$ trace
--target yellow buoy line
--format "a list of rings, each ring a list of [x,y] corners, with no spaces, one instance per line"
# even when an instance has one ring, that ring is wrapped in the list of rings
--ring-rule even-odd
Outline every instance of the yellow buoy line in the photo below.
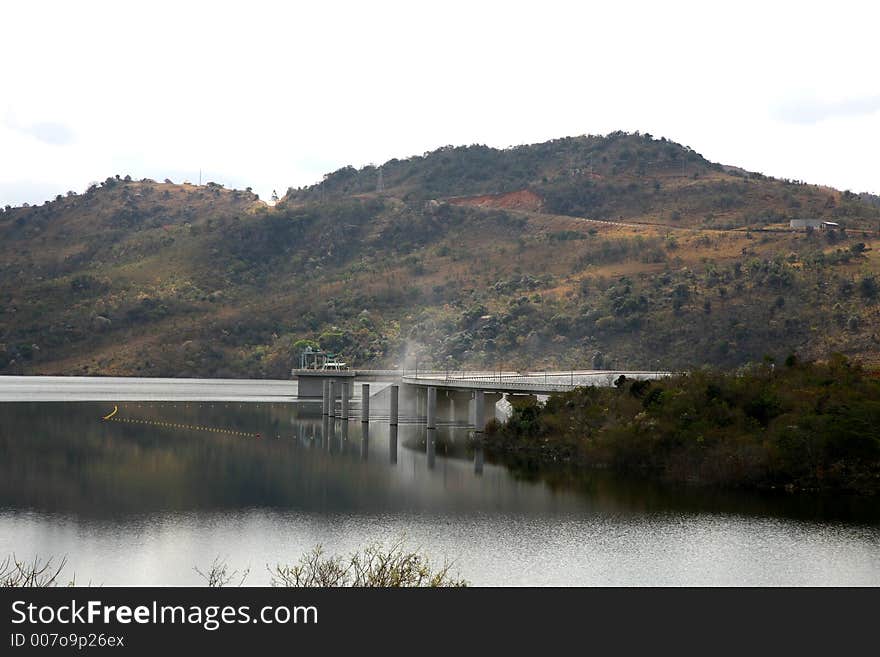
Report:
[[[118,406],[115,406],[113,411],[109,414],[100,418],[104,421],[155,426],[164,428],[219,433],[236,436],[247,437],[260,438],[262,434],[252,432],[240,431],[231,429],[214,427],[199,425],[191,425],[187,424],[137,418],[126,418],[117,416]]]

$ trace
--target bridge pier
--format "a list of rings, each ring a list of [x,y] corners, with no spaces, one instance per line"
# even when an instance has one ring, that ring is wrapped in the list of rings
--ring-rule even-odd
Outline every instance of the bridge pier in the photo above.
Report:
[[[341,404],[342,420],[346,422],[349,420],[349,386],[347,382],[341,381]]]
[[[297,398],[303,400],[308,399],[317,400],[323,396],[323,387],[326,380],[347,381],[354,381],[355,377],[355,373],[350,371],[338,371],[338,372],[322,370],[293,370],[297,380]]]
[[[485,404],[485,393],[481,390],[476,390],[474,393],[474,420],[473,424],[475,428],[475,433],[482,433],[485,427],[485,422],[481,422],[480,419],[485,417],[485,412],[484,408]]]
[[[470,416],[470,405],[472,397],[472,393],[467,391],[448,389],[444,390],[440,389],[437,395],[437,417],[441,420],[447,421],[454,424],[469,424]]]
[[[487,423],[496,418],[495,411],[497,402],[503,397],[503,394],[495,392],[488,392],[478,389],[474,391],[473,408],[473,425],[476,433],[483,433]]]
[[[369,422],[370,408],[370,385],[365,383],[366,384],[362,384],[361,403],[361,421],[367,423]]]
[[[455,391],[449,390],[446,395],[451,396],[450,421],[456,424],[469,424],[472,396],[471,391]]]
[[[437,387],[427,387],[426,414],[426,424],[428,429],[436,429],[437,390]]]
[[[396,383],[390,386],[389,409],[389,424],[395,428],[395,435],[398,422],[399,400],[399,387]]]
[[[335,387],[335,383],[332,379],[328,381],[329,399],[329,413],[330,418],[335,419],[336,415],[335,403],[336,395]]]

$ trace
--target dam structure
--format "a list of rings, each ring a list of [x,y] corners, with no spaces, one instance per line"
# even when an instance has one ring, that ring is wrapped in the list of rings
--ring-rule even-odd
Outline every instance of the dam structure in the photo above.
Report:
[[[430,430],[442,426],[466,427],[480,433],[492,419],[505,417],[505,404],[523,396],[542,397],[575,389],[580,386],[611,386],[622,375],[629,379],[655,379],[669,376],[670,372],[644,371],[577,370],[555,372],[390,370],[348,369],[331,362],[328,369],[303,368],[291,371],[292,380],[207,379],[75,376],[0,376],[0,402],[197,402],[298,403],[302,412],[345,421],[386,422],[395,427],[399,424],[424,424]]]
[[[319,403],[323,416],[341,420],[386,421],[393,425],[400,423],[421,423],[434,430],[438,425],[470,427],[481,433],[488,422],[498,417],[498,403],[525,396],[536,397],[569,391],[581,386],[611,386],[621,375],[629,379],[654,379],[669,376],[668,372],[642,371],[579,370],[531,373],[499,371],[450,371],[298,369],[291,373],[298,383],[297,401]]]

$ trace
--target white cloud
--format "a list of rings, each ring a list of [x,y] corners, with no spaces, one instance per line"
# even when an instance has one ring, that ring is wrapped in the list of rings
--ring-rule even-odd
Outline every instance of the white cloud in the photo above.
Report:
[[[880,112],[880,94],[875,95],[833,100],[811,97],[796,97],[788,99],[775,107],[773,113],[774,117],[784,122],[799,124],[811,124],[830,119],[862,116]]]
[[[423,152],[445,144],[485,143],[500,147],[576,134],[638,129],[684,142],[711,159],[769,173],[859,190],[880,191],[872,161],[880,145],[880,113],[869,111],[880,94],[873,33],[880,10],[863,3],[838,2],[833,6],[803,3],[656,3],[476,2],[410,3],[380,1],[324,3],[28,2],[5,5],[0,57],[7,62],[0,88],[0,116],[15,116],[17,129],[0,124],[0,199],[1,203],[40,202],[45,189],[59,193],[117,173],[161,179],[204,176],[228,185],[253,186],[261,195],[320,180],[322,174],[346,164],[360,165]]]
[[[43,143],[60,146],[70,144],[74,139],[73,131],[64,123],[60,122],[44,121],[22,125],[18,123],[12,118],[7,118],[6,125],[12,130],[32,137]]]

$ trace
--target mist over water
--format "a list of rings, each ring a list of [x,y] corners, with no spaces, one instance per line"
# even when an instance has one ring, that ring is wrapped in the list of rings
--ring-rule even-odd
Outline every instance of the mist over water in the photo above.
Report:
[[[319,543],[330,553],[348,553],[376,541],[388,543],[404,536],[408,546],[424,549],[433,559],[455,561],[455,570],[476,585],[694,584],[880,585],[880,519],[876,506],[859,499],[729,493],[671,488],[620,479],[602,471],[581,474],[502,467],[475,448],[464,429],[440,428],[430,444],[423,425],[401,425],[395,441],[384,423],[324,423],[304,404],[234,403],[121,403],[113,419],[101,420],[114,406],[106,403],[0,404],[0,554],[66,556],[79,584],[200,584],[194,565],[205,569],[217,556],[239,570],[250,568],[247,584],[268,583],[267,565],[293,561]]]

